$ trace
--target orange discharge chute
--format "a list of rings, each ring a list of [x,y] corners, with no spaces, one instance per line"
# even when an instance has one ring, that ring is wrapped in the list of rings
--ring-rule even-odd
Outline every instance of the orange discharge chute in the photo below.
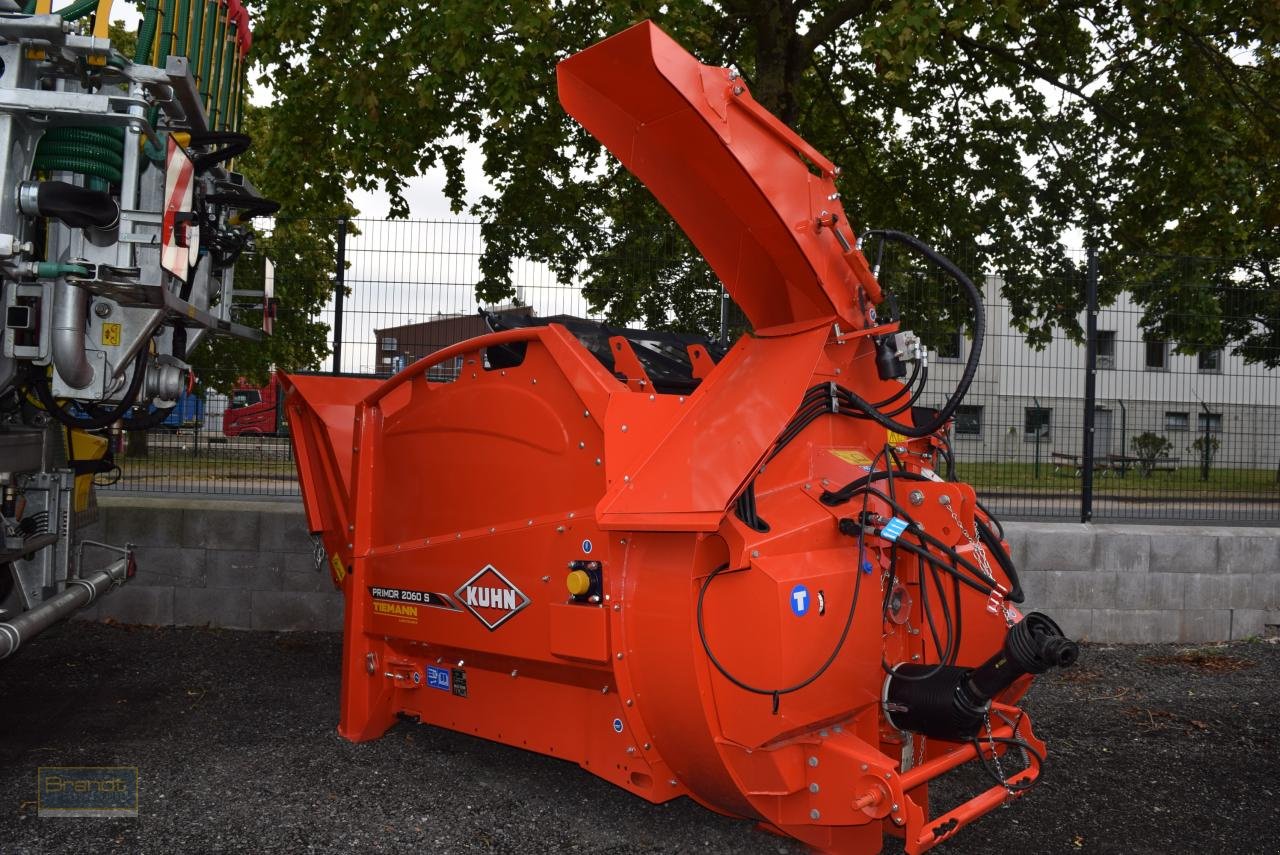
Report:
[[[903,837],[907,853],[922,852],[1038,781],[1045,751],[1018,702],[1035,674],[1074,661],[1076,649],[1047,617],[1017,611],[1020,590],[999,528],[968,487],[935,474],[947,455],[945,417],[910,407],[923,355],[894,324],[875,319],[881,295],[839,205],[832,164],[756,104],[736,74],[700,64],[651,23],[642,23],[561,63],[559,89],[566,108],[648,186],[688,234],[748,316],[754,331],[727,349],[708,339],[639,330],[611,330],[586,321],[492,317],[496,332],[440,350],[384,382],[314,375],[288,377],[288,403],[309,525],[322,539],[346,605],[340,733],[352,740],[376,739],[401,715],[562,758],[656,803],[687,795],[715,810],[751,819],[828,852],[876,853],[886,834]],[[966,762],[988,770],[990,787],[941,815],[929,815],[928,783]],[[455,382],[432,383],[427,372],[439,364],[460,366]]]

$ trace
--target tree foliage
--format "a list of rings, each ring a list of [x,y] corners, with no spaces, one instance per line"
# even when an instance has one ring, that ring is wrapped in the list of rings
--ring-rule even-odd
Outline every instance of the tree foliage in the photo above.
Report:
[[[511,262],[521,256],[548,262],[564,280],[582,279],[592,304],[615,320],[668,324],[673,304],[686,322],[709,323],[706,299],[715,281],[643,188],[564,114],[555,96],[556,62],[639,19],[652,18],[705,63],[737,66],[759,101],[843,167],[842,196],[856,227],[895,227],[914,232],[974,269],[1004,274],[1015,321],[1033,343],[1044,344],[1057,328],[1078,337],[1083,255],[1063,252],[1062,235],[1073,234],[1103,251],[1103,300],[1129,288],[1145,309],[1144,325],[1193,349],[1232,341],[1249,359],[1280,363],[1280,193],[1273,166],[1280,161],[1280,8],[1271,0],[962,0],[922,3],[917,0],[575,0],[508,3],[473,0],[412,4],[264,0],[255,48],[279,99],[271,119],[282,135],[308,139],[307,154],[331,187],[386,188],[395,215],[406,215],[405,178],[440,165],[455,211],[465,207],[464,149],[480,150],[492,189],[472,210],[485,221],[480,298],[494,301],[511,293]],[[954,322],[961,310],[938,299],[942,327]]]

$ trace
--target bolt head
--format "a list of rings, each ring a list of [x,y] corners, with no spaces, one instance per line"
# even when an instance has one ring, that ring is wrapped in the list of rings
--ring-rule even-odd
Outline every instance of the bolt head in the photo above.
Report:
[[[815,808],[810,811],[810,818],[815,821],[819,819],[821,815],[819,810]]]
[[[814,767],[818,766],[819,762],[817,756],[810,756],[808,759],[808,764],[810,767]]]
[[[809,791],[815,794],[819,792],[820,788],[818,783],[814,782],[809,785]]]

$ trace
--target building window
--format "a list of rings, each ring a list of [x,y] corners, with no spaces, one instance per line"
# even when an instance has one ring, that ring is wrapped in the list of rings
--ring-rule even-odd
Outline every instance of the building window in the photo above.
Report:
[[[1154,338],[1144,338],[1145,350],[1145,369],[1150,370],[1167,370],[1169,350],[1167,340]]]
[[[1189,429],[1189,412],[1167,411],[1164,413],[1165,419],[1165,429],[1169,431],[1184,431]]]
[[[1052,410],[1048,408],[1027,407],[1024,411],[1024,437],[1027,441],[1046,440],[1050,438],[1051,415]]]
[[[1197,369],[1200,372],[1211,373],[1221,373],[1222,349],[1214,349],[1199,352],[1197,359]]]
[[[435,382],[451,382],[457,379],[461,371],[462,365],[462,356],[459,355],[448,361],[435,365],[428,369],[427,376],[427,380]]]
[[[1202,412],[1197,415],[1197,431],[1200,433],[1220,433],[1222,429],[1222,416],[1218,413],[1206,413]]]
[[[1098,330],[1096,334],[1096,366],[1100,369],[1114,369],[1115,358],[1116,332],[1111,330]]]
[[[982,436],[983,407],[976,405],[961,405],[955,410],[954,419],[954,432],[956,436],[978,437]]]
[[[381,340],[381,345],[380,349],[385,352],[388,351],[396,351],[398,344],[396,337],[383,337]]]
[[[961,331],[957,329],[945,335],[938,345],[937,350],[937,359],[942,360],[959,360],[963,358],[963,336]]]

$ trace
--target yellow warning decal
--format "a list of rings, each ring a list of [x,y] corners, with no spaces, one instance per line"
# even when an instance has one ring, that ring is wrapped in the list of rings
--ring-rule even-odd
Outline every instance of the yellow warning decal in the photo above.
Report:
[[[831,449],[830,453],[837,458],[847,463],[855,465],[870,465],[871,459],[861,452],[854,450],[841,450]]]
[[[340,556],[335,553],[331,558],[332,573],[335,581],[339,585],[344,581],[346,574],[345,568]]]
[[[119,346],[121,343],[122,331],[122,325],[119,323],[103,323],[101,330],[101,344],[104,346]]]
[[[908,441],[908,437],[900,433],[888,429],[887,434],[887,441],[891,444],[903,444]]]

